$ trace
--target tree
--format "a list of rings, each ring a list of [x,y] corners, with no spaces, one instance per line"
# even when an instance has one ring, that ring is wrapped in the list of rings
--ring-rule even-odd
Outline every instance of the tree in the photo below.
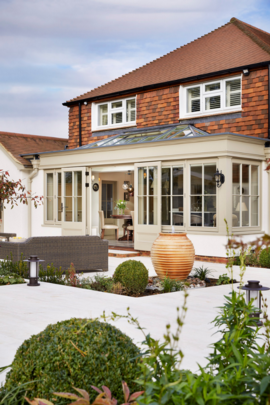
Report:
[[[40,197],[32,195],[32,191],[26,191],[25,186],[23,186],[21,179],[15,181],[10,179],[9,172],[4,170],[0,169],[0,203],[3,203],[5,209],[5,204],[11,204],[11,208],[13,208],[15,204],[17,207],[19,202],[27,205],[29,200],[34,202],[35,208],[43,203],[43,196]]]

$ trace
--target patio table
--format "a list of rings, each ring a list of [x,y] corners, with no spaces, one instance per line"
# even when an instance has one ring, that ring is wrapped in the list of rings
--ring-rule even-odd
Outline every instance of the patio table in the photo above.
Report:
[[[8,242],[9,240],[10,237],[15,237],[18,235],[15,233],[0,233],[0,237],[5,237]]]

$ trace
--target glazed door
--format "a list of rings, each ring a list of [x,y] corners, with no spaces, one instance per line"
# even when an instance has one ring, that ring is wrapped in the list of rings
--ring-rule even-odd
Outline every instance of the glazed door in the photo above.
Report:
[[[134,249],[150,251],[153,243],[161,231],[161,162],[148,162],[150,163],[135,164],[135,172],[134,203],[135,207],[134,230]]]
[[[74,168],[70,169],[62,169],[62,236],[71,235],[86,235],[86,189],[85,185],[86,181],[85,176],[85,168]]]

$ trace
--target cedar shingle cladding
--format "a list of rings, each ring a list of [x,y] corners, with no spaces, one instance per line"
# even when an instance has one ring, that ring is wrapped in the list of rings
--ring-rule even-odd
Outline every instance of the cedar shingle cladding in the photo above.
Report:
[[[134,88],[127,96],[137,96],[137,128],[144,128],[158,125],[179,123],[179,84],[172,86],[158,88],[158,83],[162,83],[166,81],[184,78],[250,64],[259,64],[270,60],[270,34],[242,22],[233,18],[230,23],[148,64],[132,72],[72,100],[82,100],[86,98],[104,95],[103,101],[122,98],[120,96],[108,98],[110,93]],[[219,113],[219,118],[214,116],[210,122],[206,122],[202,119],[196,119],[195,126],[211,133],[216,133],[228,131],[254,136],[267,138],[268,134],[268,68],[259,67],[250,71],[250,75],[242,78],[242,107],[241,116],[233,119],[223,113]],[[82,118],[82,145],[95,141],[97,133],[91,134],[91,102],[86,106],[82,104],[81,110]],[[79,124],[78,105],[70,107],[69,120],[69,148],[79,147]],[[157,89],[145,91],[136,91],[135,87],[150,85],[156,83]],[[220,79],[220,76],[212,76],[211,80]],[[199,82],[184,82],[185,85]],[[222,53],[218,50],[222,43]],[[233,74],[242,74],[242,70]],[[196,55],[196,63],[194,63],[194,55]]]

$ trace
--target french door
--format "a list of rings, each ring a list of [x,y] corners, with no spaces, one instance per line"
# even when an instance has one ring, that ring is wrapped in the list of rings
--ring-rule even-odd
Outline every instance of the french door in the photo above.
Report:
[[[86,181],[85,176],[85,168],[80,167],[76,168],[62,169],[62,235],[86,235],[86,198],[85,185]]]
[[[153,243],[161,231],[161,162],[148,162],[141,164],[135,164],[135,176],[134,199],[135,212],[134,223],[134,249],[150,251]]]

